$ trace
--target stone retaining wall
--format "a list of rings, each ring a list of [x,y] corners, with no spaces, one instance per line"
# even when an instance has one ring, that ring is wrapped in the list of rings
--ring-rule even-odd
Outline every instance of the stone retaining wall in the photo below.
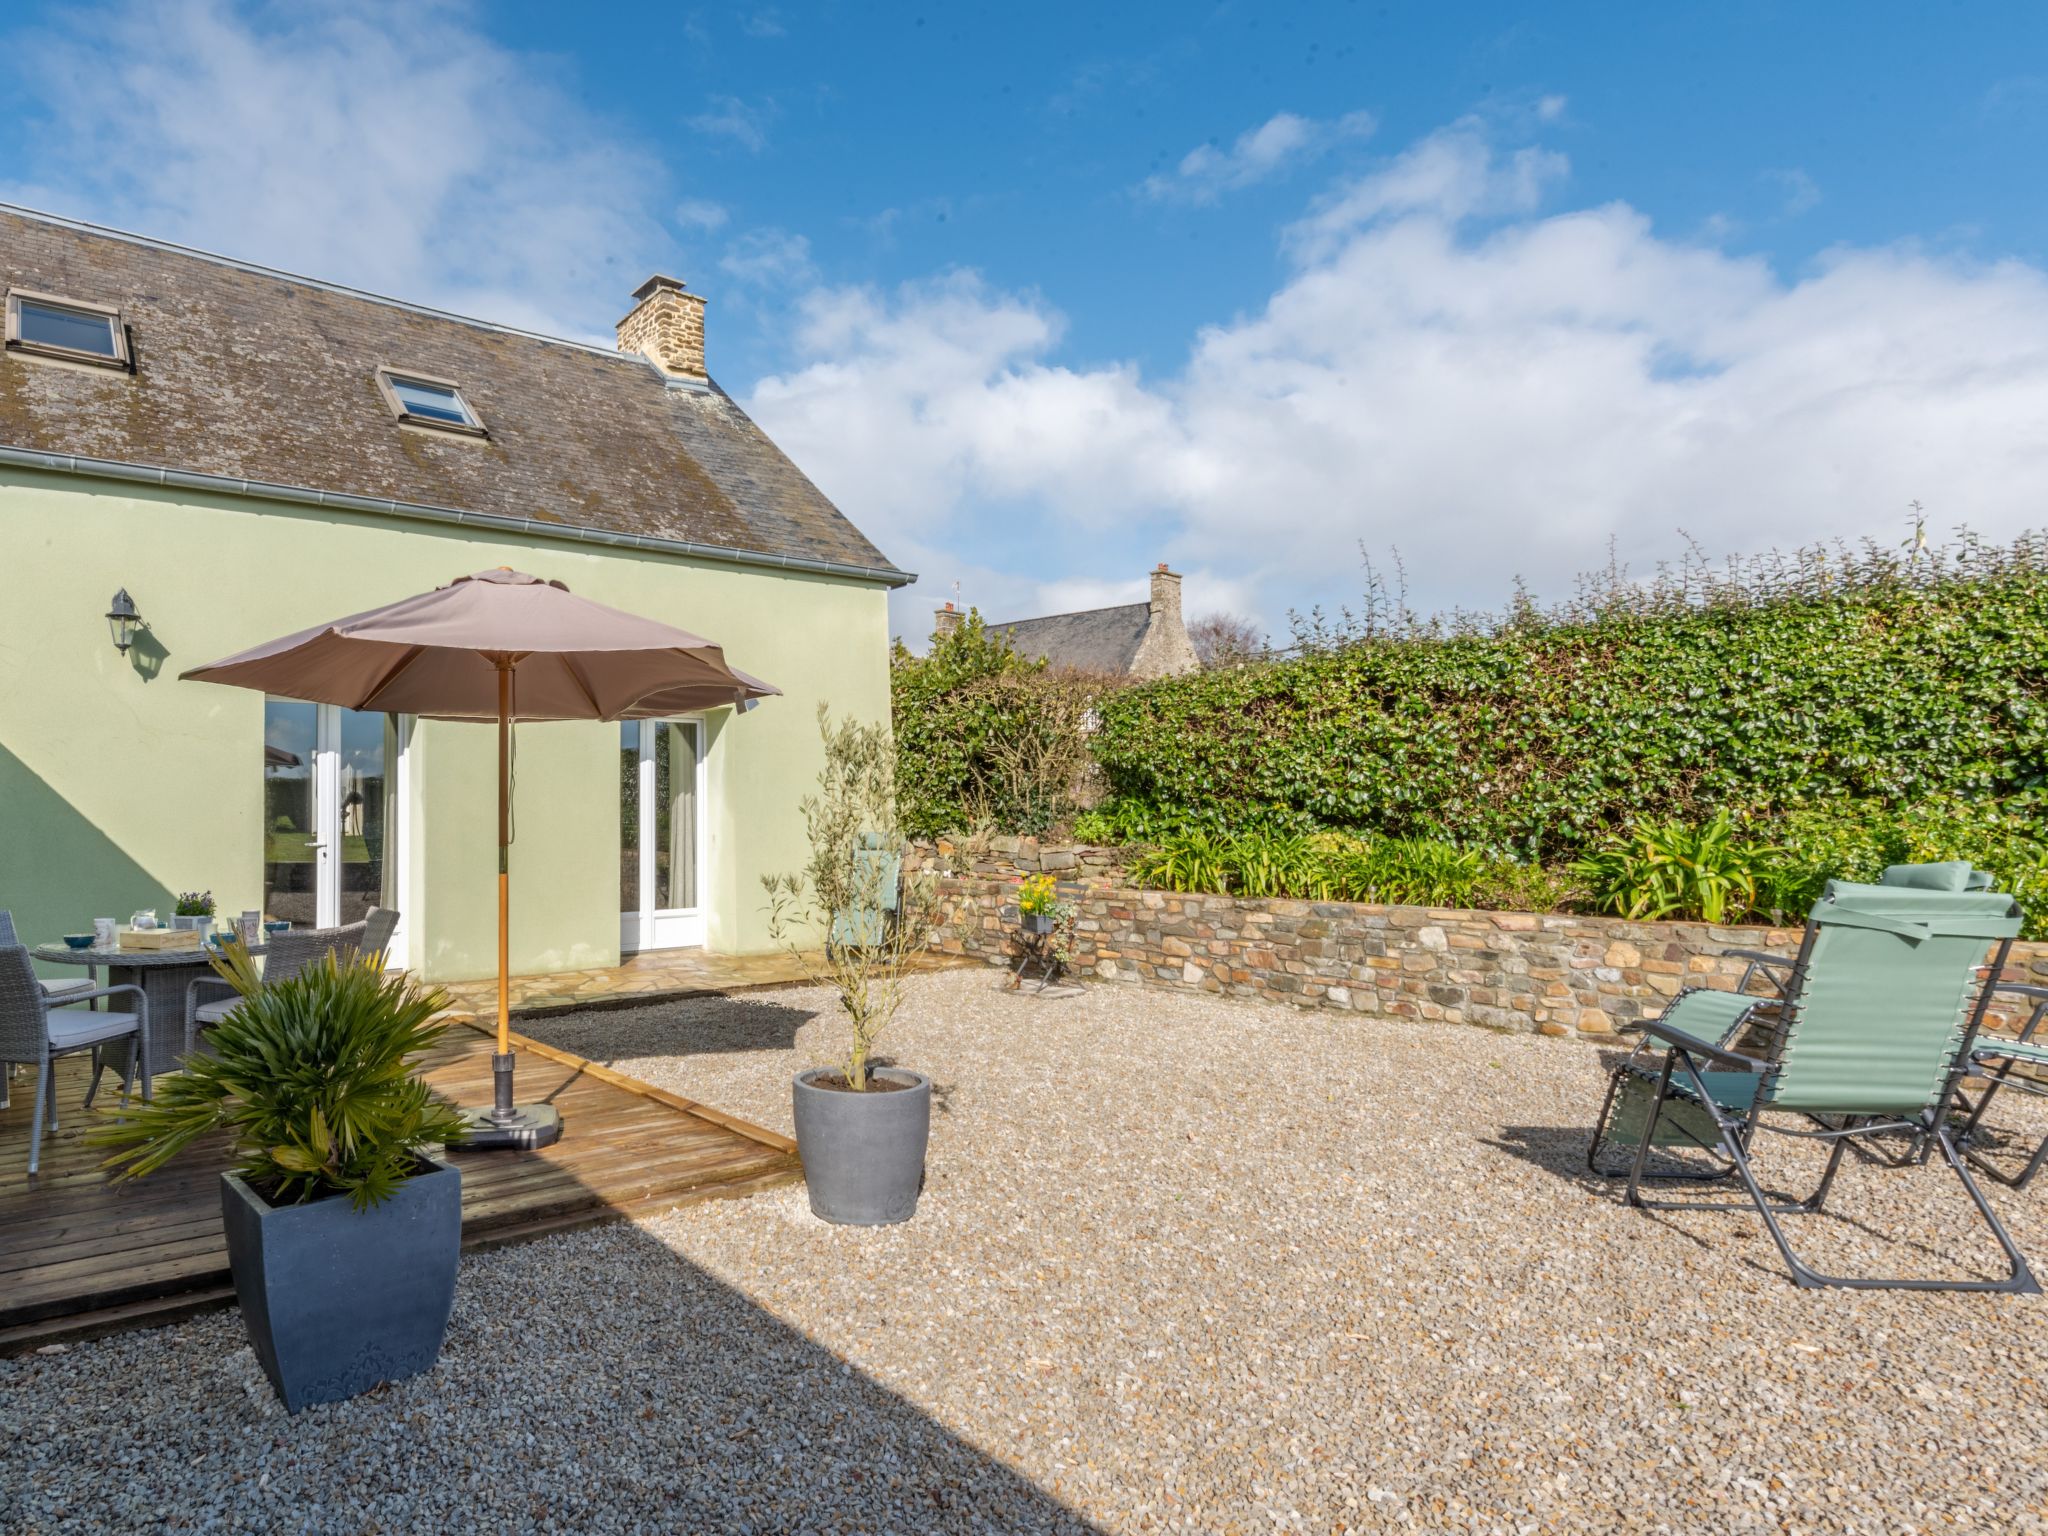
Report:
[[[1791,955],[1799,930],[1622,920],[1596,917],[1238,898],[1130,889],[1104,879],[1061,880],[1060,894],[1076,908],[1070,963],[1081,976],[1113,982],[1202,991],[1351,1013],[1474,1024],[1510,1030],[1602,1039],[1634,1019],[1655,1014],[1685,986],[1737,987],[1746,964],[1723,956],[1737,947]],[[1003,966],[1015,961],[1015,877],[967,871],[939,876],[946,911],[933,948]],[[2048,944],[2016,945],[2008,978],[2048,985]]]
[[[946,837],[911,842],[905,868],[995,876],[1017,876],[1050,872],[1065,880],[1117,880],[1133,850],[1118,846],[1043,841],[1030,837],[999,836],[983,839]]]

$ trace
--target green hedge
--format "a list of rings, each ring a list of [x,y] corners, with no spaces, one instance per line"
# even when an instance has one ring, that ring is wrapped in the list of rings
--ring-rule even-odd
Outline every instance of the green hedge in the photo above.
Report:
[[[1448,638],[1366,640],[1298,659],[1178,677],[1102,697],[1091,751],[1113,797],[1100,815],[1128,826],[1347,831],[1436,840],[1538,863],[1569,859],[1645,815],[1699,823],[1725,808],[1768,835],[1779,819],[1849,808],[1887,823],[1929,804],[1996,807],[1991,816],[2026,819],[2048,761],[2048,577],[2029,558],[1992,563],[1985,574],[1917,581],[1886,574],[1837,592],[1802,593]]]
[[[1020,659],[1001,637],[989,634],[978,614],[971,612],[953,634],[935,642],[928,656],[916,657],[898,644],[892,659],[892,708],[898,760],[897,783],[900,816],[912,836],[984,827],[1039,836],[1070,815],[1088,766],[1083,723],[1095,691],[1081,682],[1048,674],[1042,662]]]

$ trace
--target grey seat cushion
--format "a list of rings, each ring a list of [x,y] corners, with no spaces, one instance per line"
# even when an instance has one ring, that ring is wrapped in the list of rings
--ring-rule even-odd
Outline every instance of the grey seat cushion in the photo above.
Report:
[[[49,1020],[49,1037],[52,1045],[63,1049],[92,1044],[126,1035],[135,1031],[137,1026],[137,1014],[121,1012],[94,1012],[81,1010],[50,1014]]]
[[[212,1024],[220,1022],[239,1004],[240,998],[236,997],[202,1005],[193,1011],[193,1020],[199,1024]]]
[[[89,977],[67,977],[63,978],[40,978],[40,985],[46,996],[54,997],[76,992],[94,990],[98,984]]]

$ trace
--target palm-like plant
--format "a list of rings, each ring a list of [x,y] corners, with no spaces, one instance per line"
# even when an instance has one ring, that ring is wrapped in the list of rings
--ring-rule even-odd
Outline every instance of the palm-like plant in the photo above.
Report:
[[[93,1135],[117,1180],[150,1174],[202,1136],[221,1129],[231,1133],[241,1161],[236,1171],[274,1206],[345,1194],[359,1211],[385,1201],[417,1168],[421,1148],[462,1139],[462,1116],[414,1075],[415,1062],[446,1030],[432,1020],[448,1004],[445,995],[399,976],[386,979],[373,962],[333,957],[272,985],[263,985],[244,946],[234,942],[216,968],[242,992],[242,999],[208,1034],[214,1053],[189,1056],[184,1072],[160,1083],[153,1102],[127,1108]]]
[[[1780,851],[1772,847],[1740,844],[1725,809],[1704,825],[1695,829],[1676,821],[1646,821],[1571,866],[1590,885],[1598,909],[1640,920],[1695,916],[1711,923],[1735,922],[1751,915],[1759,907],[1758,874]]]

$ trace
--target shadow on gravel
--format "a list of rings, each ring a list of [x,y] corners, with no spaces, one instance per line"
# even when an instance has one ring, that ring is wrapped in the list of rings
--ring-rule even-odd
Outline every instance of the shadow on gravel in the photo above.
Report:
[[[620,1000],[598,1007],[514,1016],[514,1027],[535,1038],[622,1071],[636,1058],[751,1051],[786,1051],[793,1047],[798,1032],[817,1014],[764,998],[709,994],[669,1000]]]
[[[1889,1179],[1951,1180],[1942,1167],[1888,1163],[1857,1148],[1858,1156],[1846,1159],[1823,1211],[1781,1216],[1796,1248],[1809,1249],[1829,1226],[1875,1238],[1901,1251],[1951,1264],[1959,1256],[1891,1226],[1872,1224],[1844,1208],[1864,1180]],[[1626,1177],[1592,1173],[1585,1159],[1593,1132],[1590,1120],[1582,1126],[1500,1126],[1493,1137],[1480,1137],[1483,1146],[1504,1152],[1625,1210]],[[1703,1248],[1714,1249],[1713,1230],[1687,1218],[1731,1222],[1731,1234],[1764,1236],[1765,1229],[1736,1177],[1670,1179],[1646,1185],[1645,1198],[1700,1203],[1701,1210],[1638,1210],[1634,1214]],[[1773,1179],[1792,1177],[1772,1167],[1772,1153],[1784,1150],[1783,1139],[1760,1135],[1761,1151],[1751,1152],[1758,1180],[1773,1203],[1794,1203],[1810,1195],[1818,1181],[1822,1159],[1806,1147],[1792,1153],[1803,1162],[1794,1188],[1780,1187]],[[1652,1168],[1696,1174],[1699,1164],[1679,1161],[1654,1148]],[[1733,1253],[1730,1258],[1760,1271],[1783,1274],[1782,1266]],[[1954,1196],[1958,1223],[1968,1218],[1963,1190],[1952,1184],[1942,1194]],[[1739,1208],[1720,1212],[1704,1207],[1730,1203]],[[1985,1270],[1981,1278],[1997,1278],[1995,1271]]]
[[[370,1531],[711,1532],[770,1536],[799,1531],[973,1532],[1092,1536],[1100,1529],[1062,1500],[934,1419],[917,1405],[640,1227],[621,1223],[465,1255],[442,1358],[428,1373],[289,1417],[269,1391],[232,1307],[175,1326],[79,1343],[60,1356],[0,1359],[0,1432],[36,1450],[0,1488],[0,1530],[69,1533],[241,1528],[333,1533]],[[831,1314],[851,1338],[884,1332],[900,1319],[854,1276],[873,1265],[874,1234],[817,1224],[786,1191],[749,1200],[749,1220],[804,1223],[805,1239],[849,1258]],[[139,1442],[150,1455],[110,1480],[107,1447]],[[466,1177],[502,1157],[505,1152],[466,1160]],[[962,1401],[958,1380],[931,1384]]]

